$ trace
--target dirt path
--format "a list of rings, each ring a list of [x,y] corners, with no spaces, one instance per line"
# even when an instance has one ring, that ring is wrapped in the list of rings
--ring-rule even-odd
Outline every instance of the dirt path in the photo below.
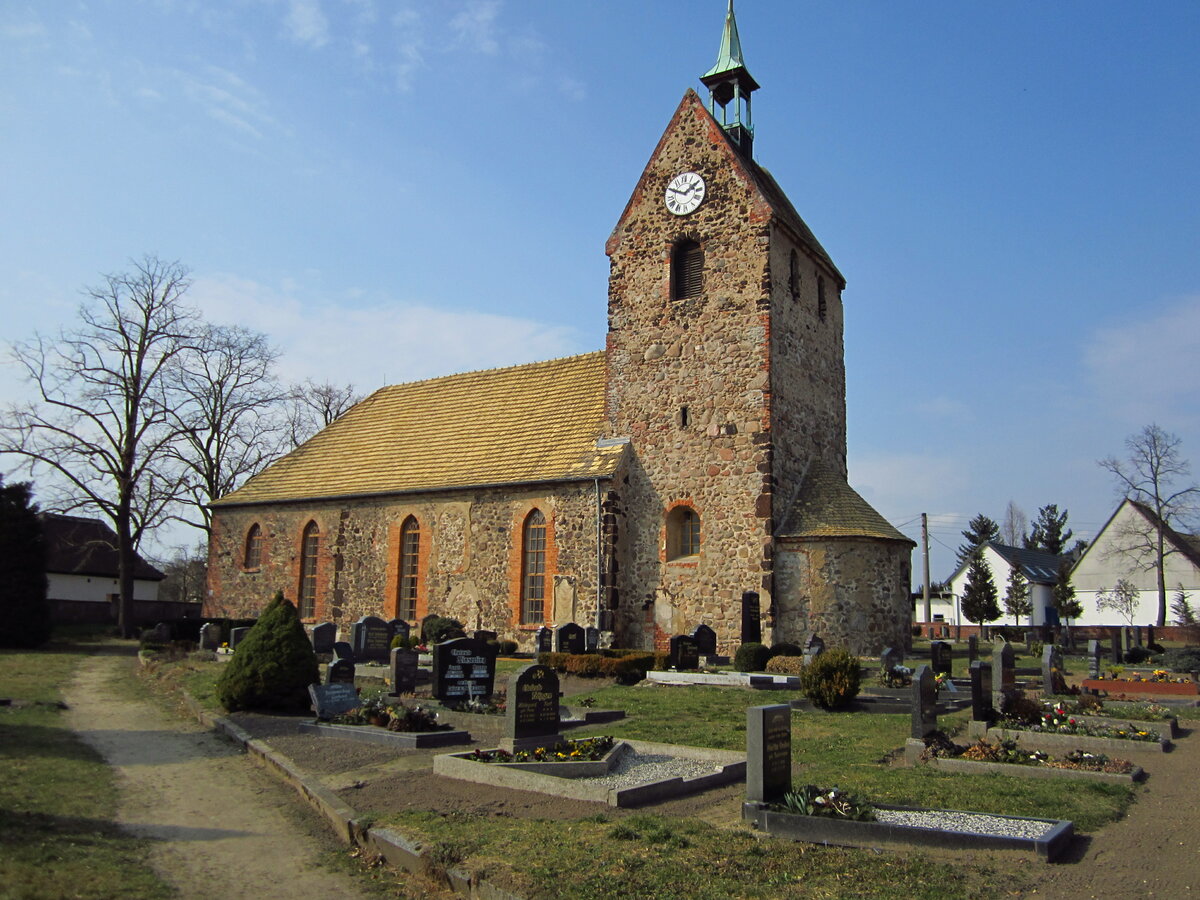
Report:
[[[1125,817],[1089,837],[1070,860],[1048,867],[1034,894],[1060,900],[1089,900],[1093,898],[1179,898],[1200,895],[1200,833],[1196,817],[1200,804],[1200,730],[1193,728],[1177,741],[1172,752],[1160,755],[1139,754],[1133,759],[1150,773]]]
[[[136,833],[156,840],[149,863],[186,898],[247,897],[296,900],[363,897],[349,877],[323,871],[315,865],[320,852],[333,846],[333,837],[321,832],[322,824],[297,813],[296,795],[244,757],[234,746],[194,723],[165,714],[151,703],[129,699],[129,692],[113,682],[131,677],[135,662],[128,656],[89,656],[66,693],[70,726],[115,768],[122,791],[118,822]]]

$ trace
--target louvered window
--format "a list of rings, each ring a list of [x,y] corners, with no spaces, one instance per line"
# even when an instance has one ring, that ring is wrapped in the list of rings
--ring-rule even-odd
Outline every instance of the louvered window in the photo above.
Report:
[[[302,540],[301,571],[299,590],[299,618],[311,618],[315,616],[317,580],[317,567],[319,544],[319,530],[315,522],[310,522],[304,529]]]
[[[410,516],[405,521],[401,530],[400,566],[399,591],[397,607],[397,617],[411,622],[416,619],[416,607],[419,578],[419,559],[420,531],[419,524],[415,518]]]
[[[521,624],[537,624],[544,621],[544,613],[546,578],[546,520],[540,510],[534,510],[527,516],[523,529],[521,595],[521,609],[520,620]]]
[[[699,297],[703,291],[704,273],[704,255],[700,244],[691,240],[684,240],[675,245],[672,261],[672,299],[679,300]]]

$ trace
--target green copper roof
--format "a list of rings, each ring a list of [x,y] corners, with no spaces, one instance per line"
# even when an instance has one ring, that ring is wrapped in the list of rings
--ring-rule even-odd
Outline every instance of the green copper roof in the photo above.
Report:
[[[727,14],[716,64],[701,78],[706,78],[745,68],[733,5],[733,0],[729,0]]]

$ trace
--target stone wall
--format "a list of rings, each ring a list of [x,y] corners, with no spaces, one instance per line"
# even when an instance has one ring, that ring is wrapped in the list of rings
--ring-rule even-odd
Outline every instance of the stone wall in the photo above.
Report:
[[[521,568],[520,541],[525,517],[537,507],[548,519],[546,623],[552,625],[573,621],[590,625],[596,612],[596,547],[597,497],[592,481],[547,488],[521,488],[447,492],[388,498],[269,505],[215,509],[205,615],[252,616],[261,611],[277,589],[295,603],[299,587],[301,534],[307,523],[314,520],[320,529],[316,613],[305,621],[332,621],[344,627],[364,615],[396,616],[398,599],[400,528],[407,516],[415,516],[420,528],[420,566],[416,619],[432,612],[461,620],[468,629],[487,628],[530,649],[536,625],[518,625]],[[262,564],[252,571],[243,566],[245,537],[255,522],[263,529]]]
[[[911,546],[902,542],[865,539],[811,540],[782,539],[776,554],[776,623],[771,635],[771,642],[787,641],[802,644],[814,631],[830,646],[843,647],[854,654],[877,656],[887,646],[909,646],[911,641],[911,602],[908,590],[911,561]]]

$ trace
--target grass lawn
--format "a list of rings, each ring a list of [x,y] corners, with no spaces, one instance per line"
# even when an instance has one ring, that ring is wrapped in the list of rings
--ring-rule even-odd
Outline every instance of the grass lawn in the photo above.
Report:
[[[0,695],[13,700],[15,705],[0,707],[0,839],[0,895],[21,900],[50,900],[67,896],[79,898],[155,898],[172,896],[171,891],[144,863],[148,842],[125,835],[113,822],[118,798],[111,771],[97,754],[75,737],[65,724],[63,711],[57,707],[61,693],[86,651],[74,646],[53,644],[39,652],[0,650]]]

